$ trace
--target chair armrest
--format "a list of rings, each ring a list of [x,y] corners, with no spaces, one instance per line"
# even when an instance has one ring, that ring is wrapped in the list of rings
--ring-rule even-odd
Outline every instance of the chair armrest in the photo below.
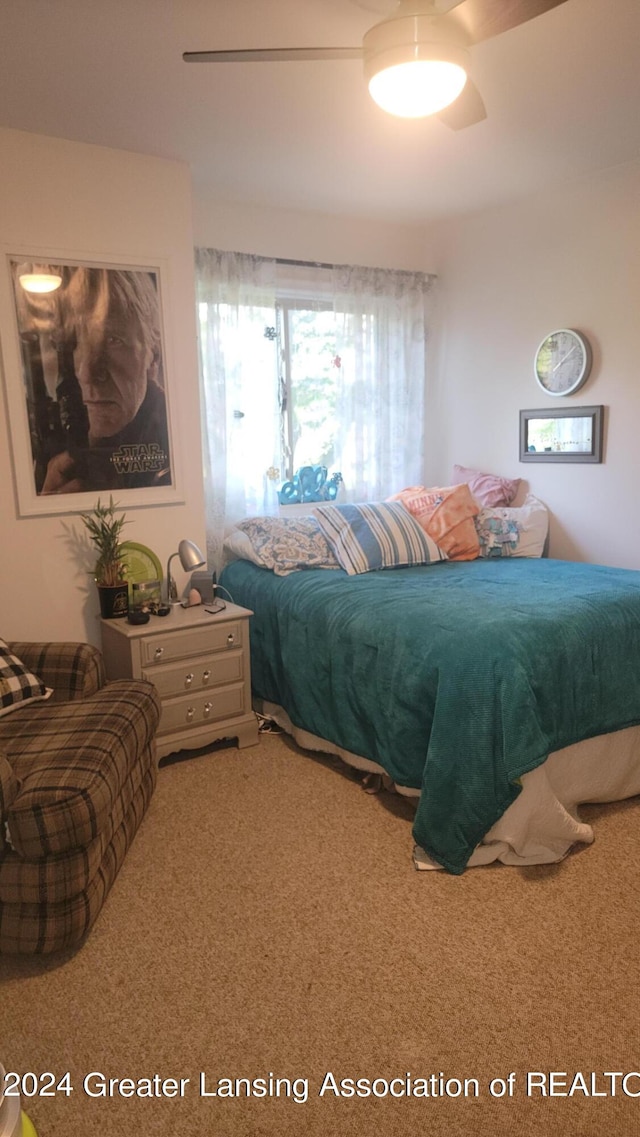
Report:
[[[92,696],[106,683],[106,677],[102,655],[98,648],[86,643],[58,642],[45,643],[13,641],[9,646],[12,652],[52,690],[51,702],[64,702]]]

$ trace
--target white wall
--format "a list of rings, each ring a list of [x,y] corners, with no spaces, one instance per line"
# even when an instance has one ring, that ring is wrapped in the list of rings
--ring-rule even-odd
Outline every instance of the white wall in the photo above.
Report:
[[[190,172],[184,164],[0,128],[0,243],[15,251],[38,248],[53,249],[77,257],[101,254],[139,259],[139,263],[165,262],[168,274],[168,311],[166,332],[174,449],[180,467],[183,503],[126,509],[131,521],[125,531],[127,538],[150,546],[164,564],[184,536],[205,548],[193,267],[193,239]],[[2,397],[0,405],[0,636],[12,639],[71,639],[100,643],[97,592],[86,570],[93,560],[89,549],[83,564],[69,546],[68,529],[84,534],[76,515],[19,518],[15,502],[6,401]],[[187,579],[177,565],[176,577],[180,587]]]
[[[421,226],[395,225],[365,218],[358,218],[309,212],[271,209],[214,201],[197,194],[194,201],[194,233],[196,246],[255,254],[262,256],[428,272],[433,271],[429,263],[430,255]]]
[[[570,186],[551,187],[545,195],[448,223],[428,231],[425,251],[440,276],[441,333],[429,390],[430,421],[427,472],[429,480],[447,482],[454,462],[524,479],[552,511],[550,554],[557,557],[640,569],[640,529],[637,500],[640,405],[640,162],[610,170]],[[602,465],[519,463],[519,409],[588,405],[605,405],[605,457]],[[573,397],[547,397],[534,380],[533,361],[537,346],[548,332],[560,327],[575,327],[588,335],[595,353],[590,379]]]

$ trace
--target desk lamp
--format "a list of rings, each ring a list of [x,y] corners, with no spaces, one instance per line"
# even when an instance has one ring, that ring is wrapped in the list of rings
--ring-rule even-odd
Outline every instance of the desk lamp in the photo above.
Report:
[[[171,561],[175,556],[179,556],[182,568],[186,571],[193,570],[202,567],[206,561],[197,545],[185,538],[179,542],[178,550],[169,556],[167,567],[167,599],[169,603],[178,603],[177,587],[174,579],[171,574]]]

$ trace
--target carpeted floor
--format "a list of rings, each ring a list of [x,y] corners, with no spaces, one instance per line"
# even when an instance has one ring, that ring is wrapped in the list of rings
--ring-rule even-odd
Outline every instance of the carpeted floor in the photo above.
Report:
[[[153,802],[98,921],[82,949],[65,958],[0,962],[0,1060],[11,1070],[70,1074],[71,1091],[24,1101],[41,1137],[129,1137],[134,1133],[173,1137],[293,1137],[427,1134],[431,1137],[622,1137],[640,1132],[640,1078],[603,1078],[603,1074],[640,1070],[640,1013],[637,840],[640,801],[584,809],[596,832],[596,843],[558,865],[524,870],[501,866],[470,870],[463,877],[414,872],[411,859],[411,806],[393,795],[368,796],[337,762],[305,755],[284,737],[263,735],[259,746],[241,751],[229,746],[163,767]],[[100,1096],[100,1076],[131,1079],[156,1097]],[[395,1096],[339,1096],[341,1079],[375,1079],[378,1094],[391,1082]],[[555,1096],[527,1095],[527,1074],[555,1073]],[[253,1081],[252,1096],[218,1096],[240,1077]],[[183,1096],[171,1097],[172,1082],[157,1090],[153,1076],[184,1081]],[[406,1096],[407,1076],[426,1096]]]

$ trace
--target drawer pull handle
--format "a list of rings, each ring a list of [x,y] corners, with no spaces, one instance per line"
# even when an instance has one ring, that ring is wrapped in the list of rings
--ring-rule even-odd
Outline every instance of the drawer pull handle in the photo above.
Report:
[[[185,676],[185,687],[188,688],[192,685],[194,678],[194,673],[190,673]]]
[[[157,647],[154,653],[154,657],[156,660],[161,658],[164,652],[164,648],[162,647]]]
[[[194,719],[195,710],[193,707],[189,707],[187,711],[186,718],[188,722],[190,722]]]
[[[209,716],[211,711],[213,708],[213,703],[208,701],[204,705],[204,716],[207,717]]]
[[[227,637],[227,641],[226,641],[229,646],[233,645],[235,641],[235,638],[233,633],[229,633]]]
[[[203,673],[202,678],[203,683],[207,683],[209,680],[211,675],[211,671],[210,669],[206,669]]]

